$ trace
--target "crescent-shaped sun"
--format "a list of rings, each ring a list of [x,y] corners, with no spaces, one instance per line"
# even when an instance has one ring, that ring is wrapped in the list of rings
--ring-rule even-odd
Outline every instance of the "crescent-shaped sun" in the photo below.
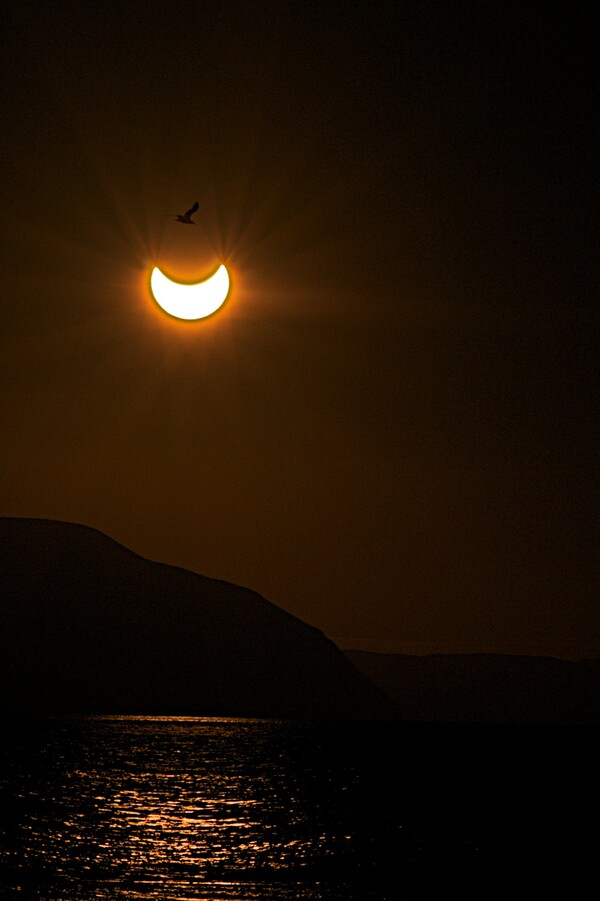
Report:
[[[201,319],[209,316],[221,307],[228,295],[230,286],[229,272],[222,263],[211,276],[204,280],[193,284],[185,284],[173,281],[169,278],[156,266],[152,271],[150,282],[152,294],[159,306],[171,316],[188,321]]]

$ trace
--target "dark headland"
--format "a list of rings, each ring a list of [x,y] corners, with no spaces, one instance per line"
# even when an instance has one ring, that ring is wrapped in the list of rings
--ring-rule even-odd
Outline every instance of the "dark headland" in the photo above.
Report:
[[[357,670],[344,654],[323,634],[252,591],[178,568],[146,560],[93,528],[64,522],[36,519],[0,518],[0,708],[9,713],[28,711],[71,713],[181,715],[344,719],[389,717],[394,706],[382,691]]]
[[[600,724],[600,660],[575,661],[485,654],[413,656],[341,650],[322,633],[248,589],[143,558],[93,528],[70,523],[38,519],[0,518],[0,711],[8,714],[26,712],[222,716],[337,719],[396,719],[413,722]]]
[[[481,654],[436,654],[419,656],[347,650],[346,654],[359,670],[383,689],[395,703],[398,718],[405,721],[418,722],[565,725],[600,725],[600,659],[573,661],[540,656]]]

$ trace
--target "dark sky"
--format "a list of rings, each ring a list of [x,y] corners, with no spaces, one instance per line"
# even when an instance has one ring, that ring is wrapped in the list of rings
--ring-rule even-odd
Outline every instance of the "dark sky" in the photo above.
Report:
[[[4,4],[3,70],[2,414],[0,514],[71,520],[95,527],[145,556],[250,587],[346,646],[419,653],[485,651],[573,656],[600,655],[600,618],[596,578],[598,482],[597,146],[592,137],[598,94],[594,73],[598,40],[589,4],[401,2],[393,4],[216,2],[21,2]],[[223,259],[231,270],[234,288],[222,312],[200,323],[180,323],[159,312],[147,289],[153,264],[184,279],[202,278]],[[199,199],[196,228],[185,228],[171,218]]]

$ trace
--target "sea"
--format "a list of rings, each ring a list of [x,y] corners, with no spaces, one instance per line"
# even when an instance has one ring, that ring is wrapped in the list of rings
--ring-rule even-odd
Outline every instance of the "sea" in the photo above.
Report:
[[[584,887],[600,873],[598,735],[589,728],[400,723],[334,723],[253,719],[127,716],[24,717],[6,722],[0,742],[0,899],[80,899],[254,901],[334,901],[402,901],[408,899],[592,898]]]

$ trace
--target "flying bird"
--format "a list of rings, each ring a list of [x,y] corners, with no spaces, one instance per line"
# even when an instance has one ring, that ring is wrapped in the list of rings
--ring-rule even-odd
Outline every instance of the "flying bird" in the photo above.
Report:
[[[176,215],[175,218],[178,222],[185,224],[196,224],[191,218],[193,214],[195,214],[199,207],[198,201],[196,201],[193,206],[182,215]]]

